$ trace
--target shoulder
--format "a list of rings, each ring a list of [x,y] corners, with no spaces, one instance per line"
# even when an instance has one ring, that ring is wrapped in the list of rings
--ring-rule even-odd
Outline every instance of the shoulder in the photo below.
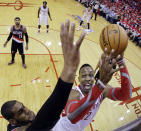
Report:
[[[11,32],[13,32],[14,25],[12,25],[10,29]]]

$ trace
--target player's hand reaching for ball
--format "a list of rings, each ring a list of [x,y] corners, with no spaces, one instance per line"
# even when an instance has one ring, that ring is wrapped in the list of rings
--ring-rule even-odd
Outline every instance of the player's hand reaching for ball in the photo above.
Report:
[[[114,55],[114,51],[113,48],[108,56],[107,49],[106,47],[104,51],[104,52],[101,57],[99,68],[100,72],[100,80],[106,85],[111,79],[113,74],[121,69],[123,67],[120,67],[116,69],[113,68],[114,65],[115,67],[117,63],[121,57],[121,55],[118,55],[115,59]]]

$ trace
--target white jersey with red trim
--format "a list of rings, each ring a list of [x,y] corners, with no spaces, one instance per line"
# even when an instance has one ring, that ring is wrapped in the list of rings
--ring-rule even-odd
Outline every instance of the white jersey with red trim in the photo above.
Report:
[[[42,5],[40,8],[41,9],[41,13],[40,16],[48,16],[48,7],[44,8]]]
[[[98,110],[103,99],[103,95],[102,94],[97,98],[96,102],[89,112],[78,122],[74,124],[70,121],[66,115],[66,113],[63,114],[63,118],[62,116],[60,119],[55,126],[51,131],[84,131],[85,128],[91,123],[95,116]],[[72,89],[79,91],[80,95],[80,99],[84,98],[84,96],[79,87],[77,86]]]
[[[103,95],[101,94],[97,99],[94,105],[91,109],[83,118],[84,119],[82,119],[76,124],[79,124],[81,128],[82,129],[86,128],[92,121],[94,118],[99,109],[101,103],[103,99]],[[80,87],[77,86],[73,88],[73,89],[78,91],[80,94],[80,98],[81,100],[84,96],[81,90],[80,91]],[[80,130],[83,131],[85,130]]]
[[[93,12],[91,8],[90,12],[87,7],[84,13],[84,17],[91,18],[92,14],[92,12]]]

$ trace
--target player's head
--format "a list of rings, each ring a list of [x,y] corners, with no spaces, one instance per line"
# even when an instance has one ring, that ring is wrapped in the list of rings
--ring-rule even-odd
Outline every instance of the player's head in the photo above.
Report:
[[[35,119],[35,115],[34,112],[31,111],[22,104],[22,103],[15,100],[11,100],[13,101],[8,101],[2,105],[1,109],[1,113],[4,118],[9,121],[9,123],[13,125],[17,125],[22,126],[28,124],[34,120]]]
[[[20,23],[21,19],[19,17],[15,17],[14,21],[15,23],[15,25],[20,25]]]
[[[80,83],[81,89],[84,91],[82,92],[88,93],[91,88],[93,87],[94,81],[94,72],[92,66],[88,64],[83,64],[80,68],[79,73],[79,77],[78,78]]]
[[[46,7],[47,3],[46,1],[43,1],[43,6]]]

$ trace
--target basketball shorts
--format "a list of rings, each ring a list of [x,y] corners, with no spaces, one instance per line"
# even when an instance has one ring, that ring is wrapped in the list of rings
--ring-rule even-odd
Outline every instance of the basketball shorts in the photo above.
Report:
[[[43,25],[42,24],[48,25],[48,16],[40,16],[39,19],[39,25]]]
[[[11,53],[14,52],[16,53],[18,49],[19,53],[20,54],[24,54],[24,43],[19,43],[13,40],[12,39],[11,52]]]
[[[91,17],[90,16],[86,16],[84,15],[82,19],[82,21],[87,20],[87,23],[90,23]]]

